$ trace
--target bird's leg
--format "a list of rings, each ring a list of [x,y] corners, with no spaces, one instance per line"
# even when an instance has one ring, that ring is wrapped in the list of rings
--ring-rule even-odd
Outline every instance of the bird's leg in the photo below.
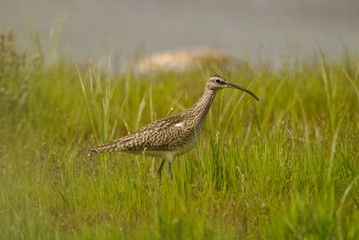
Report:
[[[173,181],[173,176],[171,172],[171,161],[169,161],[168,164],[168,176],[170,179],[172,183]]]
[[[160,166],[157,171],[156,173],[159,177],[160,179],[161,177],[161,173],[163,166],[165,162],[165,159],[162,159]]]

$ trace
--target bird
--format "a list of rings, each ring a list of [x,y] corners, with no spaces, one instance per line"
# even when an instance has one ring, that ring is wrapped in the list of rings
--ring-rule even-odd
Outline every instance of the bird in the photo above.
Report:
[[[232,88],[244,91],[259,101],[259,98],[253,93],[247,89],[228,82],[224,77],[218,75],[214,75],[209,77],[204,90],[203,94],[195,104],[190,108],[178,114],[155,121],[126,136],[103,144],[90,150],[89,156],[94,156],[103,152],[122,152],[136,154],[142,154],[146,156],[161,158],[162,160],[156,173],[161,180],[162,170],[165,162],[168,161],[168,176],[172,183],[173,177],[171,170],[173,160],[178,156],[188,152],[196,146],[203,130],[206,117],[218,91],[225,88]]]

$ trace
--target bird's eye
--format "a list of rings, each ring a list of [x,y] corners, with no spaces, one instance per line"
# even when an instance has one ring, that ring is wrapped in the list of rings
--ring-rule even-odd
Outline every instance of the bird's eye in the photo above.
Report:
[[[220,83],[221,81],[218,79],[216,79],[216,83]]]

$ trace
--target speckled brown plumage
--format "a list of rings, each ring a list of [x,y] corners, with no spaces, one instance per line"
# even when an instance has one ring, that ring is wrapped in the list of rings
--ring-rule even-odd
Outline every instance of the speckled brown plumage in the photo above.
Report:
[[[206,116],[218,90],[225,88],[234,88],[242,90],[252,95],[257,101],[258,99],[253,93],[246,89],[227,82],[223,77],[216,75],[209,78],[207,82],[205,90],[202,96],[194,106],[176,115],[161,119],[145,126],[133,133],[119,139],[111,141],[92,149],[90,155],[93,156],[102,152],[124,152],[136,154],[144,154],[148,156],[159,157],[163,159],[157,172],[161,177],[161,171],[164,163],[167,159],[169,166],[168,174],[172,180],[171,168],[171,163],[175,157],[188,151],[195,147],[203,129]]]

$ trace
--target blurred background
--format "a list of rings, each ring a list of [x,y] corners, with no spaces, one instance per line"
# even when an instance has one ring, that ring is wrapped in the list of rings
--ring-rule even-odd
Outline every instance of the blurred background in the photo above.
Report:
[[[195,49],[204,47],[219,50],[238,59],[245,59],[255,64],[262,61],[269,62],[276,67],[280,66],[283,59],[290,55],[303,60],[315,56],[315,49],[319,46],[327,53],[335,57],[337,53],[343,52],[344,46],[349,51],[357,51],[359,39],[359,0],[228,0],[224,1],[214,0],[107,0],[100,1],[90,0],[0,0],[0,32],[6,32],[9,28],[14,29],[15,35],[24,47],[31,45],[37,32],[44,49],[55,47],[70,60],[85,61],[90,57],[99,60],[107,59],[109,53],[120,59],[150,56],[151,54],[175,49]]]

